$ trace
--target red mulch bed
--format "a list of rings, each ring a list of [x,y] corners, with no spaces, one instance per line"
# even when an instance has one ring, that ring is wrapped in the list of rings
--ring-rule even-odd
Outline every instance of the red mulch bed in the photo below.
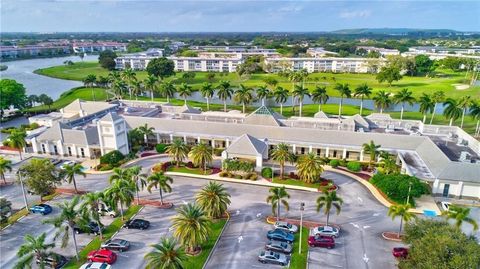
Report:
[[[145,157],[157,155],[161,155],[159,153],[155,152],[144,152],[140,154],[140,157]]]
[[[87,193],[87,191],[82,190],[78,190],[78,192],[75,192],[75,189],[65,188],[58,188],[54,191],[57,193],[61,194],[65,194],[74,195],[79,194],[79,195]]]
[[[8,186],[13,184],[15,183],[11,182],[7,181],[6,183],[2,181],[0,183],[0,187]]]
[[[0,150],[3,150],[16,151],[18,152],[18,149],[9,147],[7,146],[0,145]]]
[[[152,206],[157,207],[163,209],[168,209],[173,207],[173,203],[169,202],[163,202],[163,204],[160,203],[160,201],[154,200],[144,199],[140,199],[139,204],[141,205]]]
[[[326,223],[321,222],[317,222],[307,221],[303,220],[303,226],[308,228],[312,228],[326,225]],[[280,218],[280,221],[285,221],[292,224],[298,225],[300,224],[300,220],[298,219],[292,219],[284,218]],[[276,217],[272,216],[269,216],[266,218],[267,222],[276,222]],[[340,226],[332,223],[328,223],[330,224],[328,225],[336,228],[340,230]]]
[[[387,240],[401,242],[403,239],[404,235],[402,234],[400,234],[400,237],[399,237],[397,232],[383,232],[382,235],[383,238]]]
[[[372,176],[372,175],[360,172],[353,172],[347,169],[341,167],[337,167],[336,169],[344,171],[350,173],[359,177],[363,179],[368,181]]]

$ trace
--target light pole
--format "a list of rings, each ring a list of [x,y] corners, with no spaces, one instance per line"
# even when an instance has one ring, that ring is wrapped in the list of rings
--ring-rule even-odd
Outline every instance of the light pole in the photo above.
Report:
[[[302,244],[302,235],[303,219],[303,214],[305,203],[303,202],[301,202],[300,207],[301,218],[300,219],[300,228],[299,232],[300,230],[299,245],[299,254],[301,254]]]
[[[19,180],[21,184],[22,191],[25,205],[25,209],[27,210],[28,213],[28,205],[25,189],[24,187],[23,180],[21,173],[18,170],[17,173]]]
[[[407,197],[407,201],[406,204],[409,204],[410,193],[412,186],[412,181],[411,183],[410,181],[409,186]]]

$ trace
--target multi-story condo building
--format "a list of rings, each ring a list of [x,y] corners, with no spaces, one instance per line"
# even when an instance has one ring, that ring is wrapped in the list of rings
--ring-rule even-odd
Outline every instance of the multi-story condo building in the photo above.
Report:
[[[439,46],[419,46],[417,47],[412,47],[407,51],[414,53],[420,54],[425,53],[429,53],[448,54],[473,54],[480,53],[480,48],[475,47],[467,48],[451,48]]]
[[[306,54],[312,57],[319,58],[321,57],[332,56],[338,55],[338,53],[330,51],[325,50],[323,47],[314,47],[312,48],[308,48],[306,52]]]
[[[358,46],[357,49],[362,49],[368,52],[374,51],[380,53],[380,55],[385,56],[383,57],[390,55],[400,55],[400,51],[396,49],[377,48],[376,47],[368,46]]]
[[[237,68],[244,60],[241,56],[229,57],[217,57],[219,56],[211,57],[183,57],[173,56],[168,58],[174,62],[176,71],[190,71],[213,72],[235,72]]]
[[[111,42],[76,42],[72,44],[72,48],[75,54],[76,53],[91,53],[100,52],[108,50],[119,52],[123,52],[127,51],[127,44],[125,43]]]
[[[71,47],[68,45],[55,45],[42,44],[38,45],[14,46],[0,46],[0,50],[1,58],[4,59],[29,58],[31,57],[48,56],[67,55],[71,53]]]
[[[151,60],[159,57],[163,57],[164,53],[164,49],[151,48],[146,51],[138,53],[127,54],[120,56],[115,59],[116,69],[122,70],[124,69],[131,68],[135,70],[144,70],[148,65]]]
[[[256,46],[190,46],[189,48],[192,50],[198,51],[215,52],[221,52],[240,53],[261,53],[263,54],[276,53],[276,49],[267,49]]]
[[[298,71],[304,69],[311,73],[316,72],[352,73],[374,73],[377,69],[370,65],[370,62],[374,61],[378,61],[378,59],[361,58],[348,58],[327,57],[323,58],[266,58],[265,63],[269,72],[276,72],[290,70]]]

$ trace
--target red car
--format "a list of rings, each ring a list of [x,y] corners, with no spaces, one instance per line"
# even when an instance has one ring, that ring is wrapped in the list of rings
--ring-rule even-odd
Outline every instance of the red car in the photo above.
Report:
[[[88,254],[87,259],[91,262],[104,262],[109,264],[113,264],[116,261],[117,257],[116,253],[112,252],[111,250],[105,249],[99,249],[101,250],[92,251]]]
[[[399,258],[406,258],[408,255],[408,248],[402,247],[395,247],[397,248],[393,248],[392,253],[394,257]]]
[[[335,247],[335,242],[333,238],[333,237],[328,236],[314,235],[316,236],[311,236],[308,238],[308,242],[309,246],[314,247],[321,247],[328,248],[330,249]]]

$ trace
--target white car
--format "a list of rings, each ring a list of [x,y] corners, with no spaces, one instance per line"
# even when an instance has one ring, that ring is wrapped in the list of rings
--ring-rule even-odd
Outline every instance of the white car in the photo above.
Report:
[[[296,233],[298,231],[298,227],[295,225],[291,224],[287,222],[281,221],[277,221],[274,225],[275,229],[279,229],[292,233]]]
[[[65,163],[64,161],[60,167],[61,169],[65,169],[66,166],[68,166],[76,164],[76,162],[74,161],[65,161]]]
[[[319,234],[318,235],[330,236],[337,237],[339,236],[339,229],[329,226],[318,226],[320,227],[315,227],[313,230],[313,234],[315,235]]]
[[[93,262],[89,262],[84,264],[79,268],[82,269],[111,269],[111,265],[107,264],[108,263]]]
[[[99,213],[103,216],[107,215],[113,218],[117,216],[117,215],[116,211],[109,207],[103,204],[100,204],[99,206],[98,213]]]
[[[445,211],[449,211],[449,208],[451,204],[450,202],[442,201],[441,204],[442,209]]]

